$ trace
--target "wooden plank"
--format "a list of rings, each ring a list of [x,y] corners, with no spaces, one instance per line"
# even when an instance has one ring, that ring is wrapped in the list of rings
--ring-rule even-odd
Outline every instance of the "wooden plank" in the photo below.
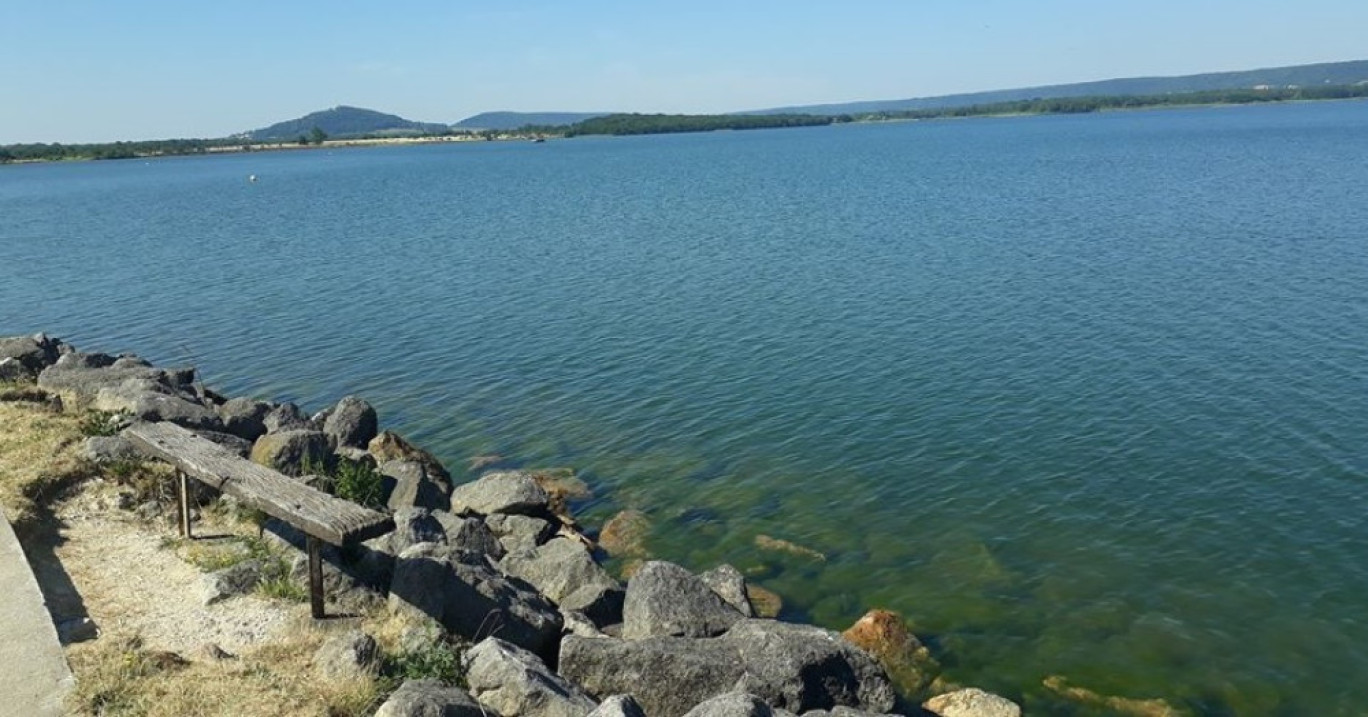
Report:
[[[322,619],[326,616],[325,611],[325,606],[321,551],[321,540],[312,536],[307,536],[306,541],[307,545],[310,589],[311,615],[315,619]]]
[[[145,453],[169,462],[188,475],[240,500],[245,504],[291,524],[308,534],[335,545],[348,545],[388,533],[395,527],[391,517],[325,493],[271,469],[251,462],[226,449],[179,426],[164,422],[140,422],[125,430],[124,436]]]
[[[176,472],[176,483],[180,534],[182,538],[188,539],[193,538],[189,511],[189,490],[188,479],[185,473],[178,468]]]

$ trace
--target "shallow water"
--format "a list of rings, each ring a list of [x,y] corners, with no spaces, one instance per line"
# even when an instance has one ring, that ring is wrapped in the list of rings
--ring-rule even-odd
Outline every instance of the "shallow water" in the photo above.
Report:
[[[1368,700],[1368,547],[1363,530],[1368,474],[1368,102],[976,120],[655,137],[277,153],[0,168],[0,335],[47,330],[89,350],[136,351],[161,364],[192,362],[223,391],[301,401],[314,410],[352,391],[373,400],[387,422],[459,468],[474,455],[503,454],[524,465],[576,466],[600,496],[583,507],[592,526],[626,506],[650,512],[654,553],[699,569],[729,560],[786,598],[788,614],[841,629],[871,606],[900,610],[933,645],[949,676],[1058,712],[1041,681],[1052,674],[1103,694],[1159,699],[1206,714],[1356,714]],[[756,548],[761,534],[824,552],[826,561]]]

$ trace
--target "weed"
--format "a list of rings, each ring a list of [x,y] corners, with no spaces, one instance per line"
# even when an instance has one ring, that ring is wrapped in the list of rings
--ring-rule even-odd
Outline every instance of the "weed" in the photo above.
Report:
[[[331,465],[320,463],[306,458],[301,467],[303,475],[317,475],[324,479],[321,488],[337,496],[368,508],[377,509],[384,507],[384,477],[370,463],[341,458]]]
[[[80,419],[79,429],[82,435],[90,437],[97,436],[112,436],[118,434],[121,430],[129,425],[131,419],[126,413],[95,410],[89,410]]]
[[[246,537],[234,536],[228,540],[215,543],[193,543],[188,546],[184,559],[202,571],[213,572],[231,567],[249,560],[257,560],[269,565],[273,560],[283,561],[265,541],[256,537]],[[274,572],[282,572],[278,568]]]
[[[369,463],[348,460],[344,458],[339,460],[335,474],[335,490],[337,496],[372,509],[384,507],[384,498],[383,493],[384,477]]]
[[[309,598],[309,593],[303,586],[292,579],[287,568],[282,572],[263,570],[263,573],[274,573],[269,577],[265,577],[258,583],[257,590],[263,596],[290,602],[306,602]]]
[[[98,470],[108,479],[121,486],[133,489],[135,503],[154,501],[168,506],[175,500],[174,469],[167,464],[139,458],[130,458],[111,461],[100,466]]]
[[[382,674],[397,685],[407,680],[436,679],[453,686],[464,686],[465,677],[461,662],[461,655],[466,646],[452,641],[443,635],[440,630],[430,628],[420,641],[384,658],[382,664]]]

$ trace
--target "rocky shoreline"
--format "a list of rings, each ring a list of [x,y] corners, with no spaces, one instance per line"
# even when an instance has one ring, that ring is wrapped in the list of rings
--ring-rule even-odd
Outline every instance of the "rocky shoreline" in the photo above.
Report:
[[[0,381],[35,381],[39,390],[64,397],[68,410],[92,409],[116,422],[168,421],[260,463],[313,485],[393,513],[396,530],[349,550],[326,549],[326,592],[341,611],[379,605],[429,621],[447,633],[475,643],[463,656],[465,687],[428,680],[405,681],[378,710],[378,715],[659,715],[663,716],[932,714],[944,717],[1005,717],[1021,714],[1018,705],[996,695],[927,679],[935,661],[895,614],[873,610],[845,633],[771,619],[773,598],[727,564],[697,574],[679,565],[650,559],[633,536],[643,531],[638,516],[625,511],[599,531],[583,530],[569,508],[575,489],[555,473],[494,470],[459,486],[437,458],[381,426],[374,407],[354,395],[311,417],[294,404],[224,396],[201,385],[193,369],[162,369],[134,355],[84,353],[60,340],[42,336],[0,338]],[[246,592],[261,580],[260,567],[247,562],[205,576],[206,603]],[[267,519],[262,533],[293,556],[292,574],[304,570],[303,536],[283,522]],[[325,646],[321,661],[364,661],[375,642],[357,632]],[[88,439],[91,460],[119,460],[134,455],[133,447],[112,431],[110,436]],[[630,560],[625,584],[599,564],[608,553]]]

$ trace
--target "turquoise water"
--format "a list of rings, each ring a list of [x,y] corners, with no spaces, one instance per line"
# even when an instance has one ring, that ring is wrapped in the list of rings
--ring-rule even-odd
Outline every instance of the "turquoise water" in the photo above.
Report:
[[[1152,698],[1203,714],[1360,714],[1368,700],[1368,225],[1368,102],[976,120],[634,138],[298,152],[0,168],[0,335],[46,330],[90,350],[135,351],[161,364],[192,362],[223,391],[300,401],[313,410],[351,391],[372,399],[383,418],[458,468],[474,455],[501,454],[524,466],[576,466],[598,495],[583,507],[591,527],[625,506],[651,514],[653,552],[699,569],[727,559],[787,599],[787,614],[841,629],[871,606],[896,609],[915,623],[953,679],[1009,694],[1040,710],[1062,711],[1040,684],[1050,674],[1103,694]],[[822,551],[825,561],[756,548],[761,534]]]

